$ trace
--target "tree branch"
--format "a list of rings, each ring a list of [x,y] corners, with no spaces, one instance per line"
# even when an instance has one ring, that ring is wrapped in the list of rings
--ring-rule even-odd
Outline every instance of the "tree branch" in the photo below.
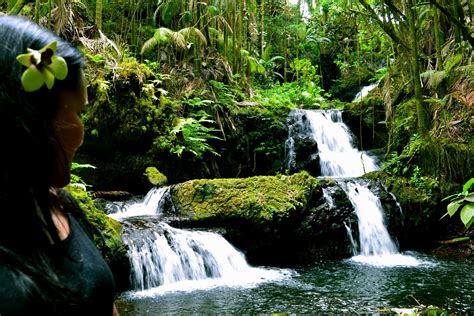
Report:
[[[364,0],[358,0],[361,5],[368,11],[370,15],[377,23],[388,36],[396,43],[402,46],[405,50],[409,51],[409,49],[407,46],[396,33],[392,25],[388,24],[381,20],[380,19],[378,15],[368,3]]]
[[[462,33],[464,38],[470,43],[471,47],[474,47],[474,38],[471,36],[470,31],[462,22],[457,19],[447,10],[443,7],[435,0],[428,0],[430,4],[434,5],[439,11],[445,15],[448,19],[459,27]]]

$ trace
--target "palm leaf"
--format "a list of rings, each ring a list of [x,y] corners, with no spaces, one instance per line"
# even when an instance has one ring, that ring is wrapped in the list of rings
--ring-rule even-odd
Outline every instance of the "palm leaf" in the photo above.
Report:
[[[155,31],[155,32],[152,38],[148,39],[143,45],[141,50],[141,54],[143,54],[147,51],[153,49],[154,47],[163,43],[167,43],[174,36],[175,32],[167,28],[161,27]]]
[[[207,40],[203,33],[198,29],[194,27],[188,27],[180,30],[176,33],[182,34],[182,35],[184,39],[189,41],[190,37],[194,36],[200,39],[203,44],[207,45]]]

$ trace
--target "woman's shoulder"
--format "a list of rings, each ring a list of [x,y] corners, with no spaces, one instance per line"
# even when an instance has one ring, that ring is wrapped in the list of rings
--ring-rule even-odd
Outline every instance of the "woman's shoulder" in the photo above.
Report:
[[[79,204],[70,193],[63,189],[60,189],[56,191],[59,198],[60,198],[61,208],[69,217],[70,219],[73,218],[79,225],[81,229],[85,231],[89,238],[94,241],[94,235],[101,235],[97,228],[91,224],[82,208],[81,208]]]

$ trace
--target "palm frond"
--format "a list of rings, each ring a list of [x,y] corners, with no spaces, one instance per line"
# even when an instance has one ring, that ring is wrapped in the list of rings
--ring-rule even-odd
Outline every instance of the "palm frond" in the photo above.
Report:
[[[157,28],[152,38],[148,39],[143,45],[141,50],[141,54],[143,54],[147,51],[151,50],[152,49],[156,46],[161,44],[162,43],[167,43],[174,36],[175,32],[169,29],[164,27]]]
[[[201,40],[201,42],[207,45],[207,40],[203,33],[198,29],[194,27],[187,27],[178,31],[177,33],[182,34],[185,40],[189,40],[191,36],[195,36]]]

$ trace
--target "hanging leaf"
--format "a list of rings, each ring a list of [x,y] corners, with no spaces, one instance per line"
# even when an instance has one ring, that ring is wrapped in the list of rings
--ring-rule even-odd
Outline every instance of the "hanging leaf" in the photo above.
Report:
[[[474,217],[474,204],[470,203],[463,207],[460,213],[460,217],[466,228],[469,228],[471,225],[473,221]]]
[[[463,200],[458,200],[451,202],[447,207],[448,213],[451,218],[456,212],[461,205],[462,201]]]
[[[216,6],[212,5],[208,7],[208,10],[211,16],[216,16],[219,12],[218,8]]]
[[[472,178],[466,182],[463,186],[463,190],[462,193],[465,194],[469,191],[470,187],[474,184],[474,178]]]
[[[191,11],[185,11],[182,16],[182,20],[186,25],[191,23],[193,18],[193,15]]]

